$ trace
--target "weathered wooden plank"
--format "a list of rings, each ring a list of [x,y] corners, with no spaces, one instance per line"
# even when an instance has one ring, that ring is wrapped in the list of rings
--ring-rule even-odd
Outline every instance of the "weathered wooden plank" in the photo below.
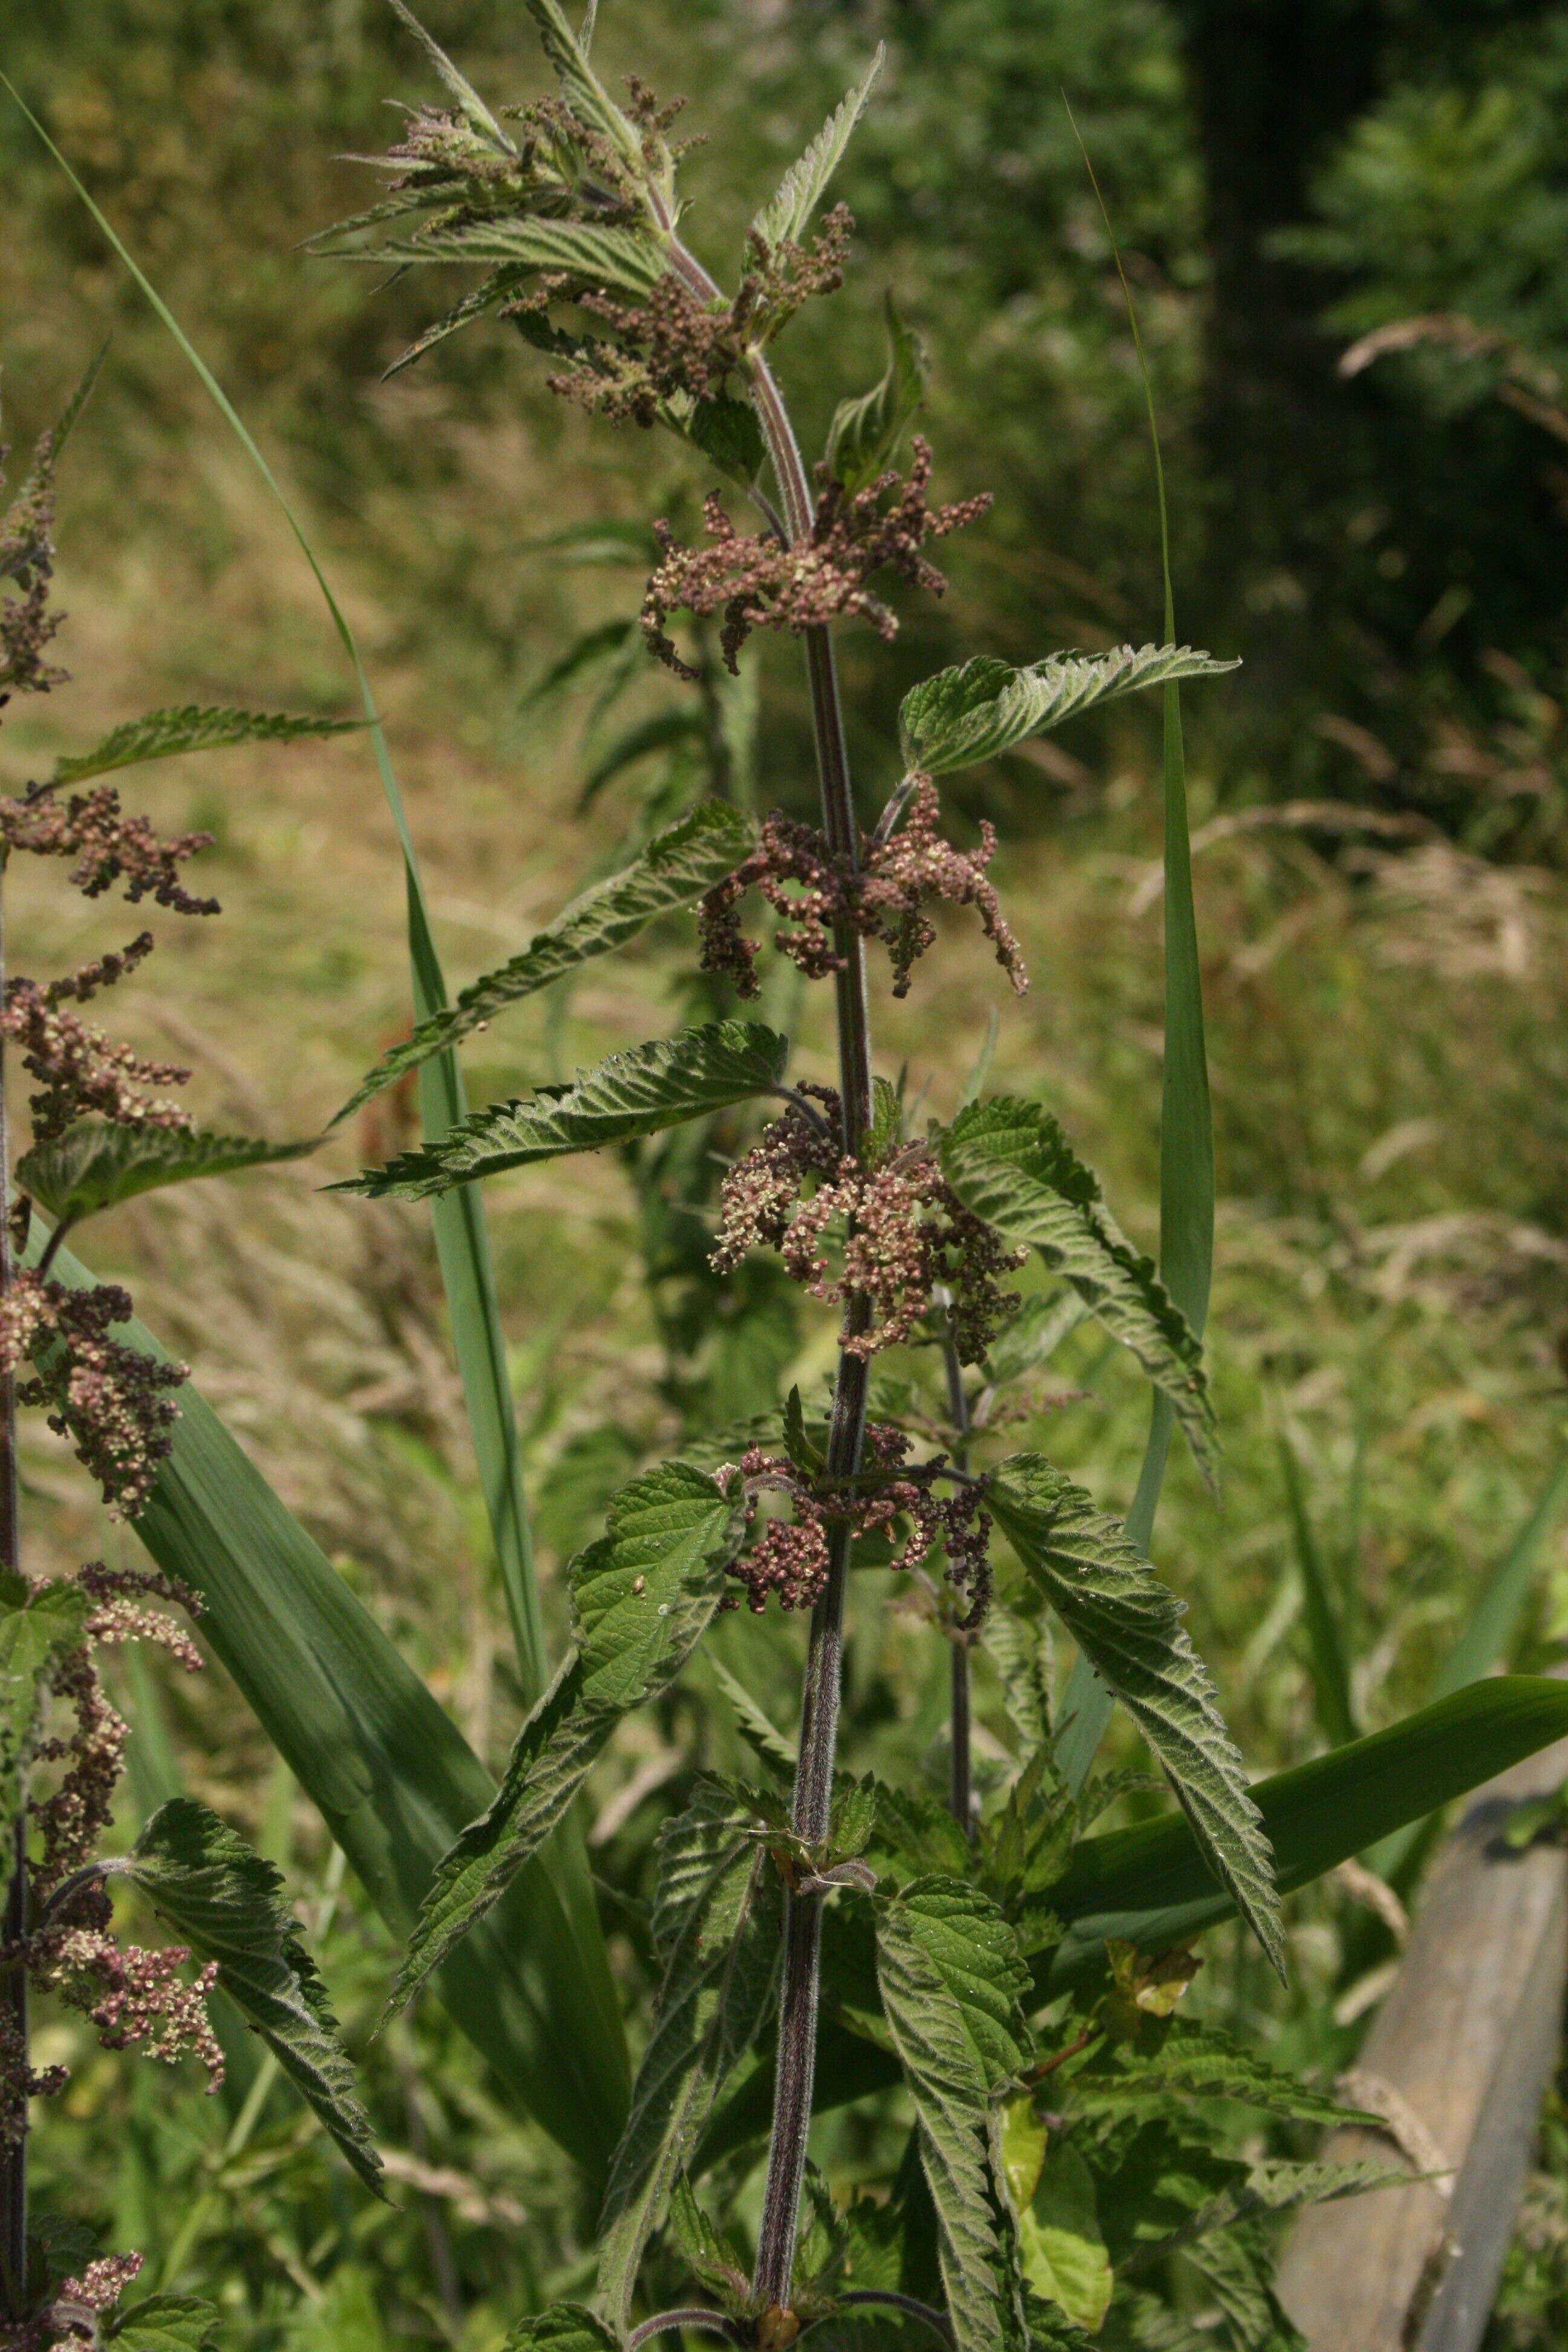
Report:
[[[1363,2044],[1357,2074],[1386,2090],[1407,2140],[1441,2153],[1454,2170],[1447,2182],[1418,2182],[1306,2213],[1291,2233],[1279,2274],[1279,2297],[1315,2352],[1474,2352],[1484,2331],[1530,2169],[1540,2110],[1557,2051],[1568,1950],[1568,1855],[1554,1844],[1512,1853],[1500,1842],[1500,1826],[1519,1801],[1548,1793],[1568,1778],[1568,1740],[1519,1765],[1478,1792],[1426,1880],[1418,1916],[1398,1974]],[[1348,2128],[1332,2134],[1323,2153],[1335,2160],[1389,2155],[1382,2136]]]

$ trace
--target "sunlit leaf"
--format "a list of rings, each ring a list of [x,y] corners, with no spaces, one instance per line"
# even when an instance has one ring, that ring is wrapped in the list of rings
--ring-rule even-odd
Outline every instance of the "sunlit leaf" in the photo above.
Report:
[[[1060,1274],[1109,1332],[1130,1349],[1148,1377],[1168,1398],[1202,1467],[1212,1469],[1214,1416],[1198,1339],[1160,1280],[1152,1260],[1134,1250],[1111,1217],[1096,1175],[1078,1157],[1057,1119],[1039,1103],[1004,1095],[962,1110],[939,1142],[943,1170],[963,1204],[1015,1243],[1036,1247],[1053,1272]]]
[[[988,656],[941,672],[908,691],[900,708],[902,753],[908,768],[934,775],[997,756],[1029,737],[1044,733],[1081,712],[1147,687],[1228,671],[1239,666],[1187,647],[1125,645],[1105,654],[1062,653],[1019,669]]]
[[[668,1462],[632,1481],[611,1504],[606,1534],[572,1563],[570,1576],[578,1641],[518,1736],[500,1789],[487,1812],[465,1830],[439,1865],[389,2000],[389,2011],[405,2005],[428,1975],[487,1913],[564,1816],[593,1763],[626,1711],[655,1698],[672,1682],[711,1618],[745,1528],[744,1507],[710,1476],[688,1465]]]
[[[916,1881],[885,1909],[878,1927],[878,1975],[883,2009],[916,2109],[921,2158],[936,2210],[941,2265],[956,2352],[991,2352],[1014,2333],[1015,2319],[991,2188],[988,2148],[992,2097],[1028,2063],[1028,2042],[1019,2004],[1028,1979],[1006,1921],[985,1897],[956,1878],[931,1877]]]
[[[799,241],[864,111],[885,58],[885,47],[880,43],[862,80],[850,90],[802,155],[790,166],[773,196],[753,218],[752,232],[772,250],[786,240]]]
[[[34,1146],[17,1163],[16,1173],[19,1186],[59,1220],[71,1223],[142,1193],[176,1183],[302,1158],[316,1150],[320,1138],[284,1142],[175,1129],[134,1128],[83,1119],[52,1140]]]
[[[103,2338],[121,2347],[121,2352],[216,2352],[220,2315],[215,2306],[196,2297],[161,2293],[145,2298],[132,2306],[105,2315],[100,2326]]]
[[[541,1092],[531,1099],[500,1103],[468,1118],[439,1140],[335,1188],[377,1197],[426,1198],[510,1169],[561,1156],[622,1143],[776,1089],[782,1081],[789,1040],[758,1024],[725,1021],[685,1031],[612,1056],[565,1088]]]
[[[1126,1538],[1120,1523],[1098,1511],[1089,1496],[1038,1454],[1022,1454],[1002,1465],[987,1486],[986,1504],[1019,1557],[1035,1593],[1051,1605],[1106,1684],[1127,1708],[1164,1768],[1209,1863],[1278,1969],[1283,1967],[1283,1942],[1268,1843],[1239,1757],[1219,1715],[1211,1682],[1181,1622],[1184,1609]]]
[[[341,258],[380,266],[405,266],[417,264],[499,265],[562,273],[579,284],[646,295],[666,272],[666,256],[658,242],[643,231],[529,215],[509,215],[457,222],[435,222],[403,236],[322,249]]]

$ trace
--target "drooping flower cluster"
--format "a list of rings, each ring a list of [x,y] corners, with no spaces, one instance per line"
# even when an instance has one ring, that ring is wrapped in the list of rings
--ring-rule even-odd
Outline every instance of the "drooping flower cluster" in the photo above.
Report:
[[[895,1573],[912,1573],[942,1548],[947,1554],[946,1576],[971,1601],[960,1630],[972,1631],[983,1621],[992,1585],[986,1549],[991,1520],[981,1506],[982,1482],[963,1479],[949,1496],[935,1494],[935,1481],[952,1477],[945,1455],[915,1465],[906,1463],[911,1440],[896,1427],[872,1423],[866,1430],[862,1473],[855,1482],[805,1478],[788,1455],[772,1455],[757,1445],[714,1475],[723,1483],[738,1469],[751,1504],[768,1490],[788,1496],[793,1517],[766,1519],[756,1540],[729,1571],[746,1590],[746,1605],[752,1613],[763,1613],[771,1594],[786,1612],[813,1607],[828,1581],[831,1530],[846,1530],[850,1540],[890,1531],[900,1517],[909,1523],[910,1533],[888,1564]],[[738,1594],[721,1605],[739,1608]]]
[[[0,1370],[13,1373],[30,1357],[34,1373],[17,1386],[17,1402],[47,1410],[50,1429],[70,1440],[79,1459],[99,1484],[112,1517],[135,1517],[143,1507],[159,1463],[168,1456],[176,1411],[170,1393],[189,1376],[184,1364],[162,1362],[109,1336],[110,1326],[129,1321],[134,1309],[129,1294],[114,1284],[78,1290],[33,1270],[21,1270],[0,1301]]]
[[[158,905],[189,915],[209,915],[220,911],[216,898],[197,899],[185,891],[179,877],[178,866],[213,841],[211,833],[193,832],[166,840],[158,839],[146,817],[125,815],[116,788],[104,783],[61,804],[46,786],[35,786],[22,799],[0,798],[0,835],[8,847],[76,858],[68,878],[89,899],[123,880],[126,898],[133,904],[151,894]]]
[[[982,820],[980,849],[965,853],[941,835],[938,791],[930,777],[917,778],[904,803],[904,821],[897,830],[863,838],[858,871],[831,851],[822,832],[774,811],[763,824],[757,847],[735,872],[705,896],[700,911],[702,970],[728,979],[743,998],[758,994],[757,942],[743,936],[738,915],[739,901],[754,887],[789,923],[774,933],[774,945],[809,978],[822,978],[844,966],[834,941],[834,926],[842,923],[887,945],[893,970],[895,997],[908,995],[914,962],[935,940],[936,931],[924,909],[931,902],[973,905],[1016,993],[1026,992],[1027,976],[1019,948],[986,871],[997,841],[990,822]]]
[[[150,1601],[162,1600],[197,1613],[196,1597],[172,1578],[94,1562],[84,1565],[75,1580],[91,1600],[81,1644],[58,1664],[52,1677],[53,1697],[70,1710],[70,1730],[39,1741],[34,1761],[62,1768],[53,1790],[30,1806],[39,1844],[27,1870],[34,1925],[17,1945],[0,1948],[0,1963],[21,1961],[37,1989],[50,1990],[93,2022],[104,2048],[119,2049],[141,2042],[147,2055],[170,2063],[192,2053],[207,2068],[210,2088],[222,2079],[222,2058],[205,2008],[216,1971],[210,1964],[187,1981],[178,1973],[191,1955],[184,1946],[154,1950],[120,1944],[112,1931],[110,1900],[90,1868],[108,1823],[122,1767],[128,1727],[107,1696],[93,1655],[94,1645],[133,1638],[155,1641],[190,1672],[203,1663],[188,1633]],[[63,2067],[35,2074],[22,2048],[0,2048],[0,2142],[14,2143],[25,2130],[26,2099],[63,2090],[68,2076]]]
[[[907,480],[890,470],[852,494],[819,467],[819,493],[810,543],[796,549],[770,532],[752,536],[739,532],[714,493],[703,509],[710,544],[698,549],[681,545],[663,520],[655,526],[664,554],[647,584],[640,622],[650,649],[679,677],[696,677],[668,634],[666,623],[682,608],[702,618],[723,614],[721,646],[728,668],[736,672],[738,653],[753,628],[767,627],[799,633],[856,614],[866,616],[886,640],[897,635],[896,616],[866,585],[874,574],[887,569],[936,595],[945,592],[945,578],[921,552],[925,543],[976,520],[992,503],[989,493],[931,509],[925,499],[932,463],[929,446],[917,435]]]
[[[720,1192],[721,1223],[711,1261],[716,1271],[728,1272],[755,1245],[777,1249],[790,1275],[814,1296],[834,1304],[858,1297],[868,1302],[868,1328],[844,1339],[847,1351],[865,1357],[910,1339],[941,1284],[952,1294],[950,1314],[961,1363],[981,1361],[1000,1322],[1017,1307],[1017,1296],[1002,1291],[1000,1278],[1026,1262],[1026,1251],[1007,1249],[997,1234],[960,1202],[923,1141],[902,1147],[879,1167],[846,1153],[793,1104],[725,1176]],[[830,1226],[840,1228],[835,1272],[826,1243]]]
[[[79,1118],[91,1113],[119,1125],[187,1130],[195,1122],[179,1105],[148,1095],[142,1089],[185,1083],[191,1073],[179,1066],[153,1061],[60,1008],[61,1000],[89,995],[105,982],[104,968],[113,961],[127,969],[141,958],[137,940],[119,958],[103,958],[83,971],[43,986],[20,975],[6,983],[0,1015],[0,1034],[21,1046],[24,1067],[40,1084],[29,1101],[35,1141],[47,1141],[61,1134]]]
[[[5,2352],[81,2352],[81,2346],[101,2342],[103,2320],[139,2275],[145,2259],[139,2252],[100,2258],[88,2263],[80,2274],[60,2281],[47,2305],[22,2320],[6,2324],[0,2338]]]

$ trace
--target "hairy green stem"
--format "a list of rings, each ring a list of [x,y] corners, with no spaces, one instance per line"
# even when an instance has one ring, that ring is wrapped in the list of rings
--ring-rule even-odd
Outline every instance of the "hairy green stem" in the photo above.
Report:
[[[27,2218],[26,2113],[24,2095],[19,2137],[0,2154],[0,2254],[6,2303],[14,2317],[23,2313],[26,2294]],[[15,1373],[0,1373],[0,1566],[14,1576],[20,1569]],[[15,1849],[9,1858],[2,1935],[6,1945],[17,1946],[26,1934],[28,1901],[26,1789],[19,1790]],[[26,2069],[29,2037],[27,1970],[18,1958],[5,1973],[0,1997],[13,2063]],[[10,1227],[9,1149],[3,1035],[0,1039],[0,1299],[10,1291],[14,1273]],[[4,911],[0,901],[0,1007],[5,1001]],[[4,877],[4,859],[0,856],[0,887]]]
[[[823,1893],[812,1890],[786,1897],[774,2112],[752,2292],[763,2305],[788,2306],[815,2082]],[[842,1525],[832,1533],[826,1581],[811,1618],[792,1820],[796,1833],[815,1845],[826,1840],[829,1827],[841,1692],[844,1610],[850,1531]],[[826,626],[804,632],[824,828],[829,847],[851,875],[858,866],[859,842],[832,642]],[[841,920],[835,928],[837,1021],[844,1150],[857,1153],[869,1124],[871,1105],[870,1041],[864,941],[853,927]],[[787,410],[766,358],[758,351],[750,361],[751,389],[777,483],[791,545],[808,544],[815,524],[816,500]],[[860,1468],[868,1383],[868,1363],[848,1345],[870,1328],[870,1300],[852,1297],[846,1309],[829,1431],[826,1475],[850,1477]],[[672,236],[669,260],[676,274],[707,302],[719,299],[719,289],[700,263]]]

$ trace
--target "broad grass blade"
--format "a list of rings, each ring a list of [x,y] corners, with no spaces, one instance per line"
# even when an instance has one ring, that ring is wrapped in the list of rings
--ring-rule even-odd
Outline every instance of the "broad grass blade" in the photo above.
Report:
[[[1437,1701],[1489,1674],[1500,1659],[1526,1599],[1536,1553],[1568,1491],[1568,1455],[1566,1452],[1554,1468],[1538,1503],[1484,1590],[1465,1629],[1436,1680],[1432,1697]],[[1367,1858],[1378,1874],[1393,1882],[1408,1876],[1425,1842],[1431,1813],[1382,1842]]]
[[[1251,1791],[1273,1849],[1279,1887],[1286,1894],[1568,1734],[1568,1685],[1552,1676],[1518,1675],[1481,1680],[1394,1725],[1254,1785]],[[1065,1876],[1040,1896],[1042,1906],[1069,1925],[1052,1972],[1058,1984],[1082,1966],[1102,1962],[1104,1937],[1124,1937],[1146,1950],[1162,1950],[1229,1915],[1234,1906],[1212,1878],[1184,1819],[1168,1818],[1081,1842]]]
[[[1281,1433],[1278,1439],[1280,1464],[1303,1594],[1303,1607],[1311,1655],[1311,1672],[1320,1727],[1332,1746],[1347,1743],[1358,1737],[1352,1703],[1348,1663],[1336,1607],[1308,1511],[1298,1459],[1289,1440]]]
[[[1197,1337],[1203,1337],[1212,1277],[1215,1204],[1215,1164],[1201,976],[1194,898],[1180,688],[1173,680],[1163,688],[1164,1039],[1161,1140],[1161,1277]],[[1175,643],[1175,626],[1166,488],[1152,383],[1131,294],[1104,199],[1069,106],[1068,112],[1100,207],[1121,284],[1145,400],[1157,496],[1166,643]],[[1110,1696],[1081,1656],[1075,1664],[1065,1696],[1058,1763],[1075,1791],[1085,1782],[1110,1712]],[[1175,1417],[1169,1401],[1156,1392],[1142,1465],[1126,1525],[1130,1540],[1148,1553]]]
[[[549,1679],[510,1381],[482,1202],[476,1197],[458,1197],[433,1206],[433,1223],[464,1396],[525,1695],[531,1705]],[[5,75],[4,85],[174,340],[273,495],[314,577],[358,684],[379,773],[404,859],[412,987],[416,1022],[447,1007],[447,992],[428,919],[417,861],[388,744],[354,635],[298,518],[259,447],[220,384],[65,157]],[[567,1823],[543,1859],[560,1874],[588,1974],[600,1997],[599,2056],[608,2074],[627,2075],[628,2060],[580,1834]],[[421,1070],[420,1099],[426,1142],[437,1140],[467,1113],[460,1071],[449,1051]]]
[[[172,1449],[134,1531],[162,1569],[195,1589],[206,1603],[200,1629],[325,1821],[385,1922],[400,1938],[410,1933],[442,1854],[492,1800],[495,1786],[449,1717],[192,1385],[183,1387]],[[437,1977],[442,2002],[511,2095],[601,2183],[626,2116],[628,2076],[610,1990],[578,1935],[552,1878],[536,1860]],[[59,1280],[82,1287],[95,1277],[64,1247],[51,1266]],[[135,1319],[116,1335],[156,1358],[168,1354]],[[27,1256],[34,1263],[46,1238],[36,1218]]]

